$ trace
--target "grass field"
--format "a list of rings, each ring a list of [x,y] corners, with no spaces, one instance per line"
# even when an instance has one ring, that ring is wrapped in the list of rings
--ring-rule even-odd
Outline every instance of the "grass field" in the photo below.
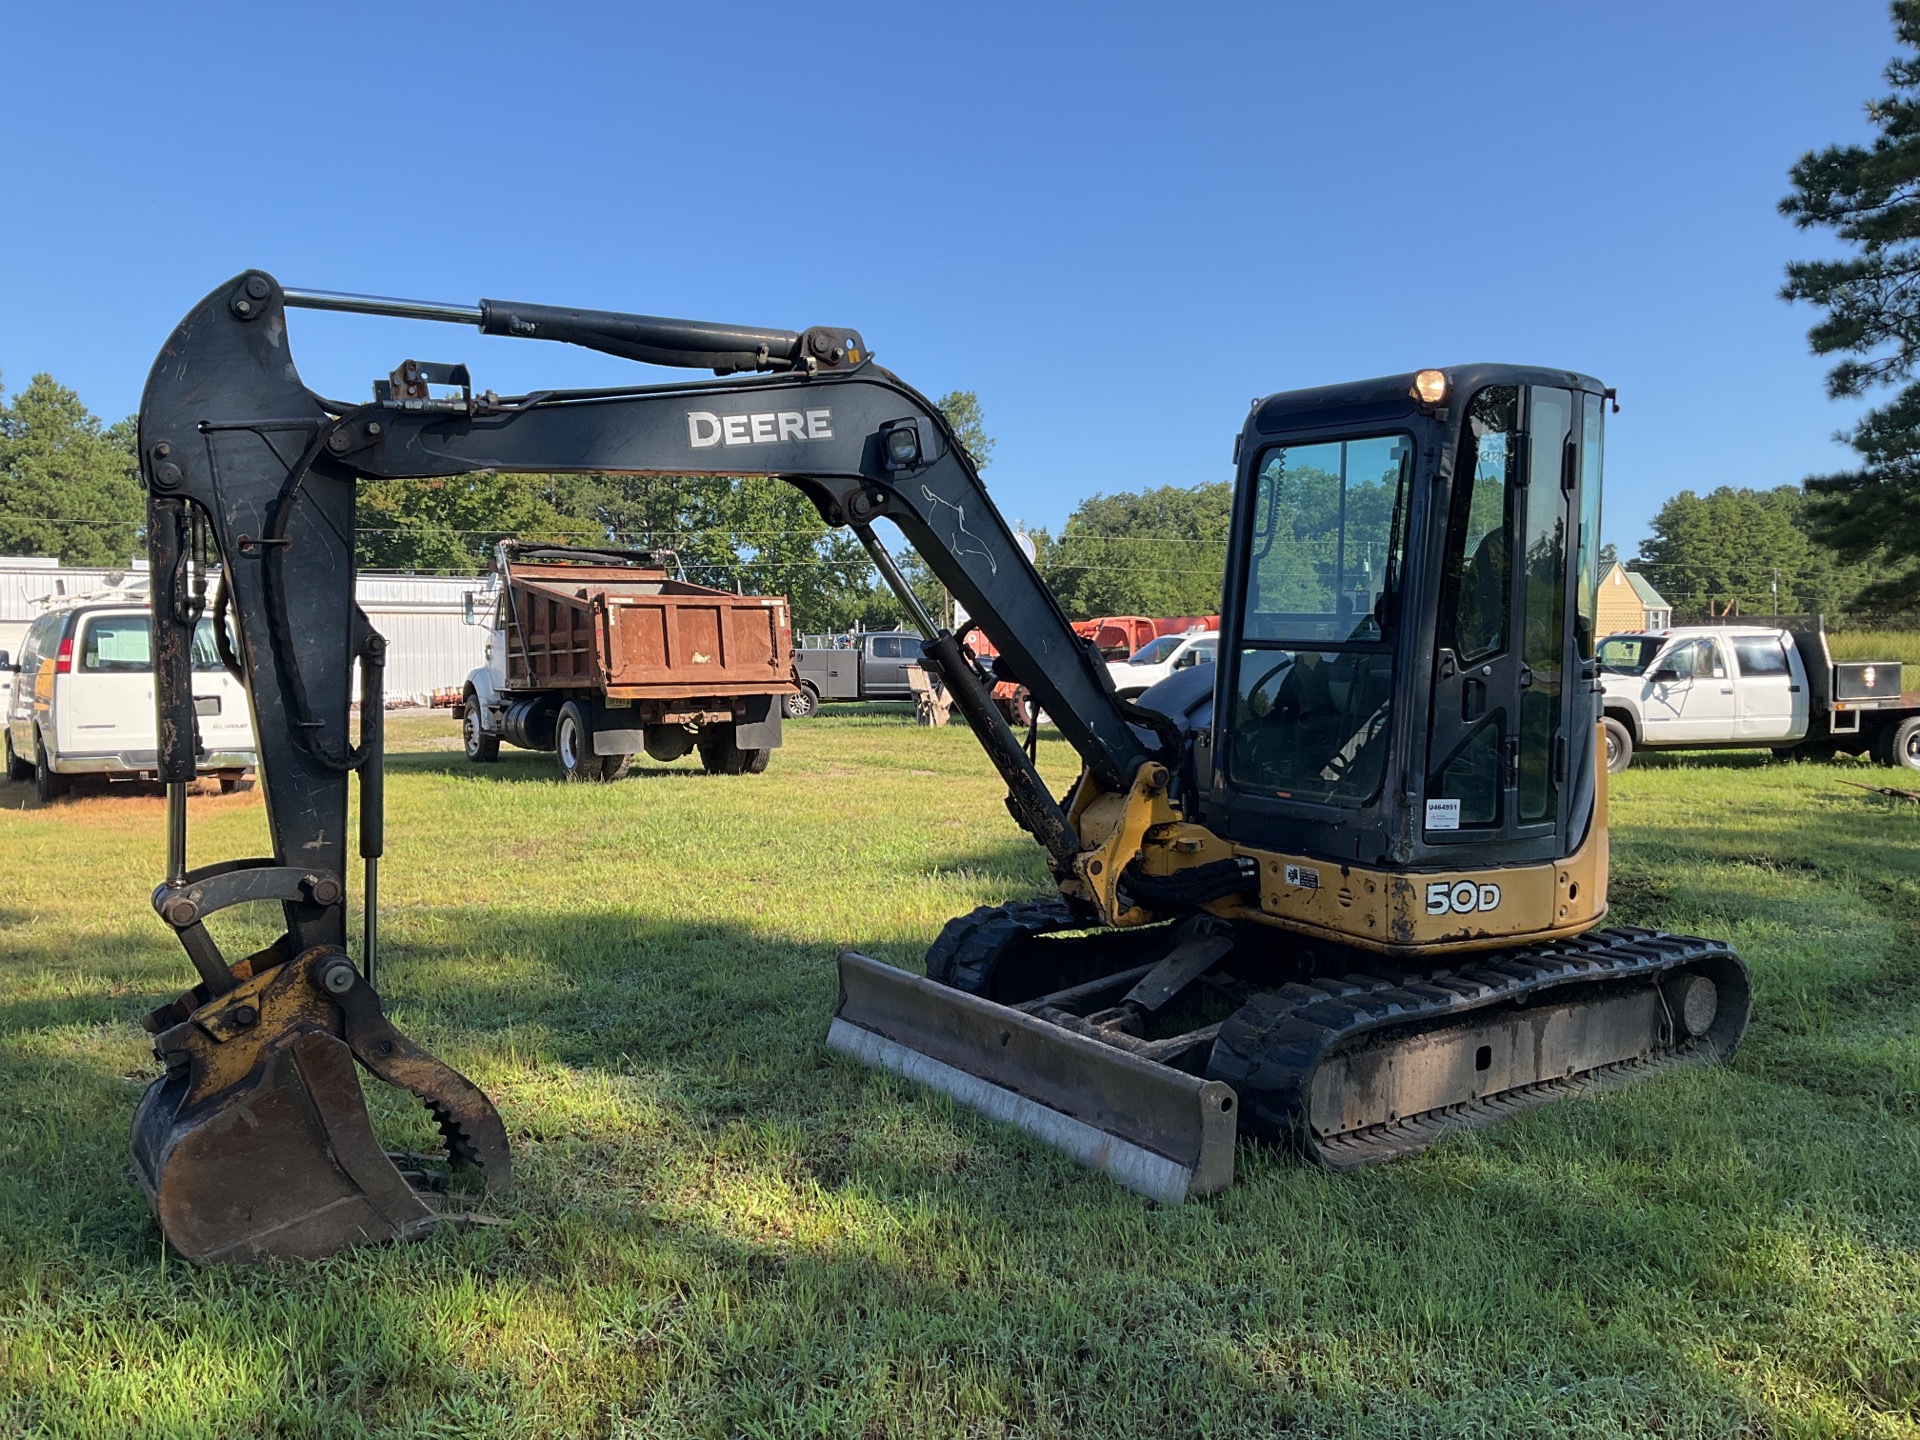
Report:
[[[796,725],[762,778],[710,778],[685,761],[603,788],[561,788],[543,755],[469,768],[446,720],[395,720],[385,889],[386,1001],[397,1022],[487,1089],[507,1120],[518,1167],[497,1228],[306,1264],[200,1272],[167,1253],[130,1177],[124,1134],[152,1067],[136,1017],[191,976],[146,900],[164,862],[163,802],[119,793],[35,808],[27,786],[0,786],[0,834],[10,886],[0,918],[0,1436],[414,1436],[1887,1436],[1920,1434],[1920,811],[1847,788],[1863,768],[1653,757],[1614,783],[1615,918],[1730,938],[1756,971],[1754,1029],[1733,1065],[1559,1107],[1371,1173],[1334,1177],[1247,1145],[1230,1194],[1177,1209],[1153,1208],[1018,1135],[823,1051],[841,945],[909,966],[950,914],[1042,888],[1043,872],[964,730],[922,731],[898,713],[834,713]],[[264,848],[257,796],[194,799],[194,863]],[[383,1102],[392,1137],[425,1143],[423,1119]],[[1064,781],[1069,754],[1048,738],[1042,764]]]
[[[1897,660],[1908,666],[1915,667],[1916,674],[1920,674],[1920,630],[1877,629],[1860,631],[1845,631],[1829,634],[1829,647],[1834,659],[1842,661],[1879,660]]]

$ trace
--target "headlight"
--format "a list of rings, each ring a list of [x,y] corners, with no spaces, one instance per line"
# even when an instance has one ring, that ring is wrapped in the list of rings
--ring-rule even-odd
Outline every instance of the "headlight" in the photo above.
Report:
[[[920,460],[922,452],[921,439],[917,422],[903,419],[882,427],[886,469],[892,470],[914,467]]]
[[[1448,390],[1447,380],[1443,372],[1436,369],[1424,369],[1416,374],[1414,382],[1414,393],[1422,402],[1436,407],[1444,401]]]

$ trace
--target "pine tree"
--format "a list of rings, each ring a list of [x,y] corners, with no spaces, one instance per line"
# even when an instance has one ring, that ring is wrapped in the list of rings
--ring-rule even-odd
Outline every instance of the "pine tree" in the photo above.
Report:
[[[1903,386],[1892,402],[1872,411],[1845,437],[1863,462],[1856,471],[1808,478],[1808,520],[1814,535],[1850,560],[1873,562],[1880,576],[1861,597],[1869,604],[1920,603],[1920,384],[1913,375],[1920,358],[1920,148],[1920,26],[1920,0],[1895,0],[1891,7],[1896,36],[1907,52],[1895,57],[1884,73],[1893,93],[1868,103],[1867,114],[1879,132],[1870,146],[1834,146],[1804,155],[1792,169],[1793,192],[1780,202],[1781,211],[1803,229],[1826,228],[1858,251],[1852,259],[1790,263],[1782,298],[1807,301],[1828,312],[1808,333],[1815,354],[1846,356],[1829,371],[1827,389],[1834,398],[1857,397],[1884,386]]]
[[[77,393],[38,373],[25,388],[0,407],[0,554],[53,555],[69,565],[125,565],[140,549],[139,532],[145,511],[136,476],[135,425],[131,418],[108,428],[85,407]]]

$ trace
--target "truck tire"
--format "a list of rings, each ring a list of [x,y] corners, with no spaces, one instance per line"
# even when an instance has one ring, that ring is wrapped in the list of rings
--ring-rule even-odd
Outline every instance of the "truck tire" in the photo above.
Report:
[[[997,706],[1011,728],[1018,730],[1027,728],[1032,724],[1033,708],[1030,691],[1023,685],[1017,687],[1011,695],[996,701]]]
[[[39,803],[46,804],[64,796],[70,791],[70,778],[51,769],[41,737],[36,733],[34,774],[36,797]]]
[[[809,718],[818,712],[820,701],[818,692],[810,682],[800,681],[799,694],[783,697],[783,713],[785,718],[794,719]]]
[[[5,756],[8,779],[17,782],[25,782],[33,779],[35,772],[34,764],[19,757],[14,750],[10,732],[5,739]]]
[[[1627,770],[1631,763],[1634,748],[1631,734],[1625,725],[1609,715],[1602,720],[1606,746],[1606,762],[1608,772],[1616,774]]]
[[[1883,764],[1894,768],[1920,770],[1920,717],[1910,717],[1882,730],[1876,738],[1873,757]]]
[[[556,718],[554,735],[556,759],[563,782],[588,783],[606,783],[617,779],[627,773],[631,757],[626,755],[600,756],[593,752],[593,733],[586,709],[577,702],[569,701],[562,705]]]
[[[491,763],[499,760],[500,738],[497,734],[488,734],[482,727],[482,710],[475,691],[468,690],[464,698],[462,714],[462,737],[467,758],[474,763]]]
[[[771,753],[769,748],[741,749],[735,742],[735,729],[731,724],[703,728],[696,739],[702,766],[710,774],[738,775],[763,773],[767,767]]]

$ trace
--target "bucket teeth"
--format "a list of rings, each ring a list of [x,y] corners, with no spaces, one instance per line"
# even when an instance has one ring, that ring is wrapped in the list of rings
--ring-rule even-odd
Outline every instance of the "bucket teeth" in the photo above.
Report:
[[[457,1167],[481,1168],[482,1162],[481,1151],[450,1106],[436,1098],[427,1099],[427,1107],[433,1115],[451,1162]]]

